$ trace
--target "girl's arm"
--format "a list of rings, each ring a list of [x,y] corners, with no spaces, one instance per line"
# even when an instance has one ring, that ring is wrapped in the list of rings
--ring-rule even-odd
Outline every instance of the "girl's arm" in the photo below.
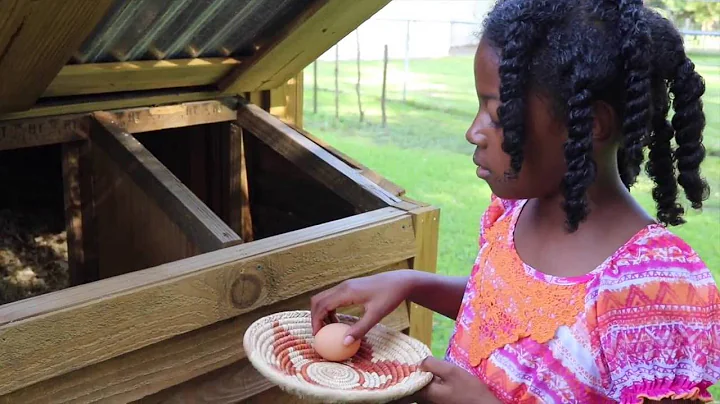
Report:
[[[446,276],[415,270],[413,275],[410,279],[411,285],[408,300],[435,312],[443,315],[453,320],[457,317],[468,280],[469,276],[455,277]]]

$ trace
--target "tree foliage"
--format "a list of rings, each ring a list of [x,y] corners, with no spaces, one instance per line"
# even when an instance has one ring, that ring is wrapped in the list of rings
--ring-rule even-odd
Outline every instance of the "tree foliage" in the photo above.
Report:
[[[699,26],[703,30],[707,30],[720,29],[720,2],[708,1],[668,0],[651,0],[647,3],[653,7],[662,10],[667,17],[672,19],[680,26],[683,20],[687,19]]]

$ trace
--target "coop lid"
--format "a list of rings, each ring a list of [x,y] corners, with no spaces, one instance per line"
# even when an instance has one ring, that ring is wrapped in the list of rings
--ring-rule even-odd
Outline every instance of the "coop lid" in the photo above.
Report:
[[[0,3],[0,83],[0,120],[91,111],[108,105],[117,108],[199,100],[277,88],[296,75],[306,66],[387,4],[390,0],[76,0],[51,1],[17,0]]]

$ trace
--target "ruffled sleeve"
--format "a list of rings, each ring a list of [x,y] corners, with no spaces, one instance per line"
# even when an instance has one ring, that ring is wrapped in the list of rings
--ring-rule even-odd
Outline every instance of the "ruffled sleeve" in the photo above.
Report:
[[[664,229],[657,228],[656,233],[637,243],[615,262],[612,270],[603,275],[597,298],[597,322],[596,337],[599,341],[607,391],[611,398],[623,404],[643,403],[645,399],[655,400],[670,399],[686,399],[713,402],[707,389],[720,379],[720,294],[712,275],[698,255],[684,242]]]
[[[492,194],[490,204],[481,217],[479,242],[480,246],[484,245],[486,241],[485,236],[488,230],[504,215],[511,214],[517,203],[516,201],[505,200],[497,197],[496,195]]]

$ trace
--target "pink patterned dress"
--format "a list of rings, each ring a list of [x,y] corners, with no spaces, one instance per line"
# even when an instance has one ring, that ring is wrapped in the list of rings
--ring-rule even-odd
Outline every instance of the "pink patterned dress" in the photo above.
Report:
[[[526,201],[509,201],[493,197],[491,205],[483,215],[479,254],[473,267],[445,358],[478,377],[505,403],[642,403],[644,399],[681,398],[713,401],[707,389],[720,379],[720,294],[709,270],[698,256],[686,243],[659,224],[650,225],[638,233],[594,271],[579,277],[563,278],[546,275],[523,263],[514,249],[513,237],[515,222]]]

